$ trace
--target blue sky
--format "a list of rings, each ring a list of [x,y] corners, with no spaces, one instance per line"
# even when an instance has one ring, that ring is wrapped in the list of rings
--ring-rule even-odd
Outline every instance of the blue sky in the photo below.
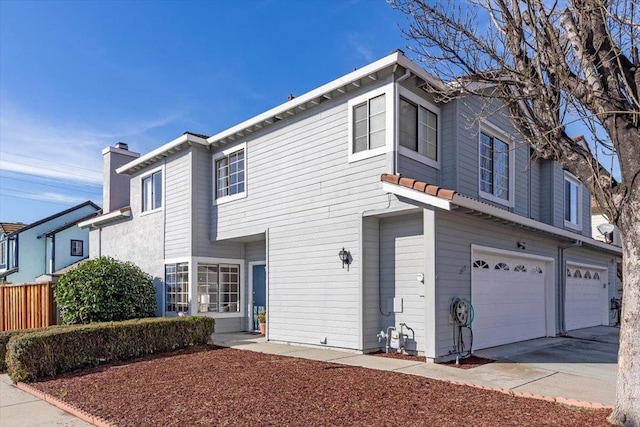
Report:
[[[0,9],[0,221],[29,223],[89,199],[101,204],[102,149],[119,141],[127,142],[131,150],[145,153],[181,135],[185,130],[212,135],[285,101],[289,92],[298,96],[406,45],[397,25],[405,19],[383,1],[186,1],[180,2],[86,1],[1,1]]]

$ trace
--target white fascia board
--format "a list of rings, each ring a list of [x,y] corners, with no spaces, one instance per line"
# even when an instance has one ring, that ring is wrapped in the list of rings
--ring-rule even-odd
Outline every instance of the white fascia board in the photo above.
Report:
[[[100,224],[112,221],[116,219],[123,218],[131,216],[131,209],[120,209],[115,211],[93,218],[78,223],[78,227],[82,229],[88,227],[100,225]]]
[[[621,248],[601,242],[587,236],[561,229],[557,227],[534,220],[478,201],[456,194],[451,202],[458,206],[470,209],[512,222],[518,224],[545,232],[572,240],[578,241],[619,255],[623,254]]]
[[[400,63],[400,58],[405,58],[403,54],[399,52],[395,52],[383,58],[313,90],[275,107],[263,113],[208,138],[207,141],[213,143],[251,127],[273,117],[311,101],[325,94],[333,91],[392,65],[396,63]],[[413,64],[411,61],[407,60],[409,63]]]
[[[397,61],[398,64],[405,68],[409,70],[414,74],[435,87],[439,89],[446,90],[448,87],[441,81],[435,78],[425,70],[410,59],[403,55],[400,55]]]
[[[383,182],[382,185],[382,189],[386,192],[390,193],[428,205],[436,207],[445,210],[451,210],[451,203],[447,200],[411,189],[394,184]]]
[[[197,143],[203,145],[208,145],[206,140],[197,136],[187,133],[173,140],[150,152],[116,169],[116,173],[121,174],[125,174],[135,167],[140,165],[155,157],[164,153],[186,142]]]

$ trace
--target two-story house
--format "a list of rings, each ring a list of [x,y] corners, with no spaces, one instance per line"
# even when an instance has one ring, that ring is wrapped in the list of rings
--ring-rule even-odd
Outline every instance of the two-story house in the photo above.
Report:
[[[535,160],[501,109],[490,110],[476,97],[438,103],[424,83],[440,84],[399,51],[212,136],[188,133],[140,157],[121,146],[105,148],[105,213],[79,224],[90,229],[90,256],[108,255],[137,263],[157,280],[161,315],[185,314],[215,316],[217,332],[256,330],[255,314],[262,306],[267,308],[268,340],[370,352],[385,346],[377,336],[391,325],[407,333],[406,349],[438,361],[452,357],[451,302],[460,297],[470,301],[476,313],[472,325],[475,349],[557,334],[572,329],[609,323],[609,302],[619,249],[591,239],[590,191],[553,161]]]
[[[76,226],[79,222],[95,215],[100,208],[90,200],[30,224],[15,228],[6,235],[0,246],[3,251],[2,259],[5,263],[0,273],[0,282],[17,283],[32,283],[39,278],[49,280],[55,277],[57,271],[88,257],[88,243],[89,235],[88,230],[83,230]]]

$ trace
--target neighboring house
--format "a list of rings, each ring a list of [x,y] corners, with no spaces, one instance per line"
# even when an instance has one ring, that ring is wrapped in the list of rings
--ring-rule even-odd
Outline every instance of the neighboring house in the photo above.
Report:
[[[441,104],[425,88],[425,83],[440,84],[399,51],[213,136],[188,133],[140,157],[122,145],[105,149],[104,214],[78,224],[90,229],[90,256],[108,255],[134,262],[154,277],[159,291],[159,313],[168,316],[182,313],[216,317],[216,332],[256,330],[255,312],[267,307],[267,336],[268,340],[369,352],[384,347],[376,335],[389,326],[402,327],[409,337],[406,349],[423,354],[432,361],[453,358],[450,307],[453,298],[468,298],[476,309],[473,329],[475,349],[561,333],[572,329],[609,323],[609,299],[615,290],[615,261],[621,250],[591,238],[591,207],[589,190],[552,160],[531,161],[531,149],[523,143],[502,109],[476,121],[483,101],[472,97]]]
[[[0,223],[0,274],[5,273],[8,269],[9,259],[14,256],[15,248],[14,239],[8,239],[8,236],[26,225],[22,223]]]
[[[88,231],[77,227],[78,222],[95,215],[99,211],[99,207],[90,201],[83,203],[28,225],[24,225],[6,235],[5,268],[0,274],[0,282],[19,283],[29,283],[39,280],[54,278],[56,271],[75,263],[84,258],[88,257]],[[40,277],[44,275],[49,277]]]
[[[603,233],[598,227],[604,224],[610,224],[609,220],[604,215],[604,211],[600,207],[595,198],[592,198],[592,213],[591,218],[592,232],[592,236],[594,239],[613,244],[617,246],[621,246],[620,235],[618,228],[616,226],[611,233]]]

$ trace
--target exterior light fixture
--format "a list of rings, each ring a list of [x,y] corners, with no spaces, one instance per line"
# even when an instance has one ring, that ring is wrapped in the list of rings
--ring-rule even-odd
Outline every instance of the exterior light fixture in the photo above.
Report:
[[[339,257],[342,262],[342,265],[343,269],[346,263],[347,267],[350,265],[350,255],[349,251],[345,250],[344,246],[341,251],[338,253]]]

